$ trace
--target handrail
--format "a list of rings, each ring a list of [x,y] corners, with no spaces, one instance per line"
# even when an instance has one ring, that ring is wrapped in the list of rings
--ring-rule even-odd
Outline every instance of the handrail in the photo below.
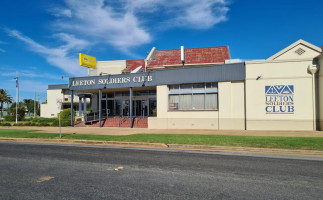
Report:
[[[99,114],[96,114],[96,112],[91,113],[87,114],[84,121],[87,123],[87,122],[94,121],[98,121],[99,119]],[[103,114],[101,118],[101,119],[105,119],[107,118],[105,114]]]
[[[122,125],[127,119],[127,117],[124,117],[121,122]]]

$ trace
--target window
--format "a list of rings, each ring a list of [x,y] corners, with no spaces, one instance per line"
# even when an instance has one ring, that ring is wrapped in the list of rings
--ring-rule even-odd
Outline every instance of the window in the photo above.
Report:
[[[179,98],[180,98],[179,101],[179,109],[182,110],[191,110],[192,108],[192,95],[190,94],[182,94],[184,95],[180,95]]]
[[[169,95],[169,110],[178,110],[179,100],[179,95]]]
[[[191,84],[169,85],[169,110],[218,110],[218,90],[217,83],[193,83],[195,84]]]
[[[193,99],[192,104],[192,109],[195,110],[203,110],[204,108],[204,104],[205,94],[193,94],[192,99]]]
[[[218,108],[217,100],[218,98],[218,94],[214,94],[210,93],[212,94],[206,94],[205,97],[205,109],[208,110],[214,110]]]
[[[179,85],[170,85],[169,87],[170,91],[177,90],[179,90]]]

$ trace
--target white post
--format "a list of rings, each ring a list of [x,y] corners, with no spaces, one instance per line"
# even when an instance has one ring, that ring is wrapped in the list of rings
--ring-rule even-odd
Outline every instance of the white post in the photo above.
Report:
[[[61,135],[61,125],[60,112],[59,115],[59,132],[60,138],[62,138]]]
[[[181,56],[182,66],[184,69],[185,59],[185,55],[184,46],[181,46]]]
[[[18,122],[18,111],[19,97],[19,83],[18,76],[18,72],[16,72],[16,79],[15,77],[16,83],[16,125]]]
[[[62,100],[60,99],[56,99],[57,111],[57,112],[59,116],[59,133],[61,139],[61,125],[60,112],[61,112]]]

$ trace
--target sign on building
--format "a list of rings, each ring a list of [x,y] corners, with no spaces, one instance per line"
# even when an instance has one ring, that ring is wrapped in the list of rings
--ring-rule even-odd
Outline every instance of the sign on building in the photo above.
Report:
[[[80,65],[86,67],[96,69],[96,58],[92,56],[87,55],[82,53],[79,53],[79,61]]]
[[[268,85],[270,86],[265,86],[265,103],[266,107],[265,108],[266,114],[294,114],[294,85]]]

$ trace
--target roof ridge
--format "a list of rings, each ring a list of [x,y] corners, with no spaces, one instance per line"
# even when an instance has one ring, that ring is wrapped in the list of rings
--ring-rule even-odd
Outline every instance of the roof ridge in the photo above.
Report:
[[[133,61],[142,60],[146,60],[144,59],[129,59],[125,61]]]
[[[183,49],[200,49],[213,48],[217,48],[224,47],[228,48],[228,46],[211,46],[209,47],[200,47],[186,48]],[[165,51],[176,50],[180,50],[180,48],[178,49],[167,49],[157,50],[156,48],[156,51]]]

